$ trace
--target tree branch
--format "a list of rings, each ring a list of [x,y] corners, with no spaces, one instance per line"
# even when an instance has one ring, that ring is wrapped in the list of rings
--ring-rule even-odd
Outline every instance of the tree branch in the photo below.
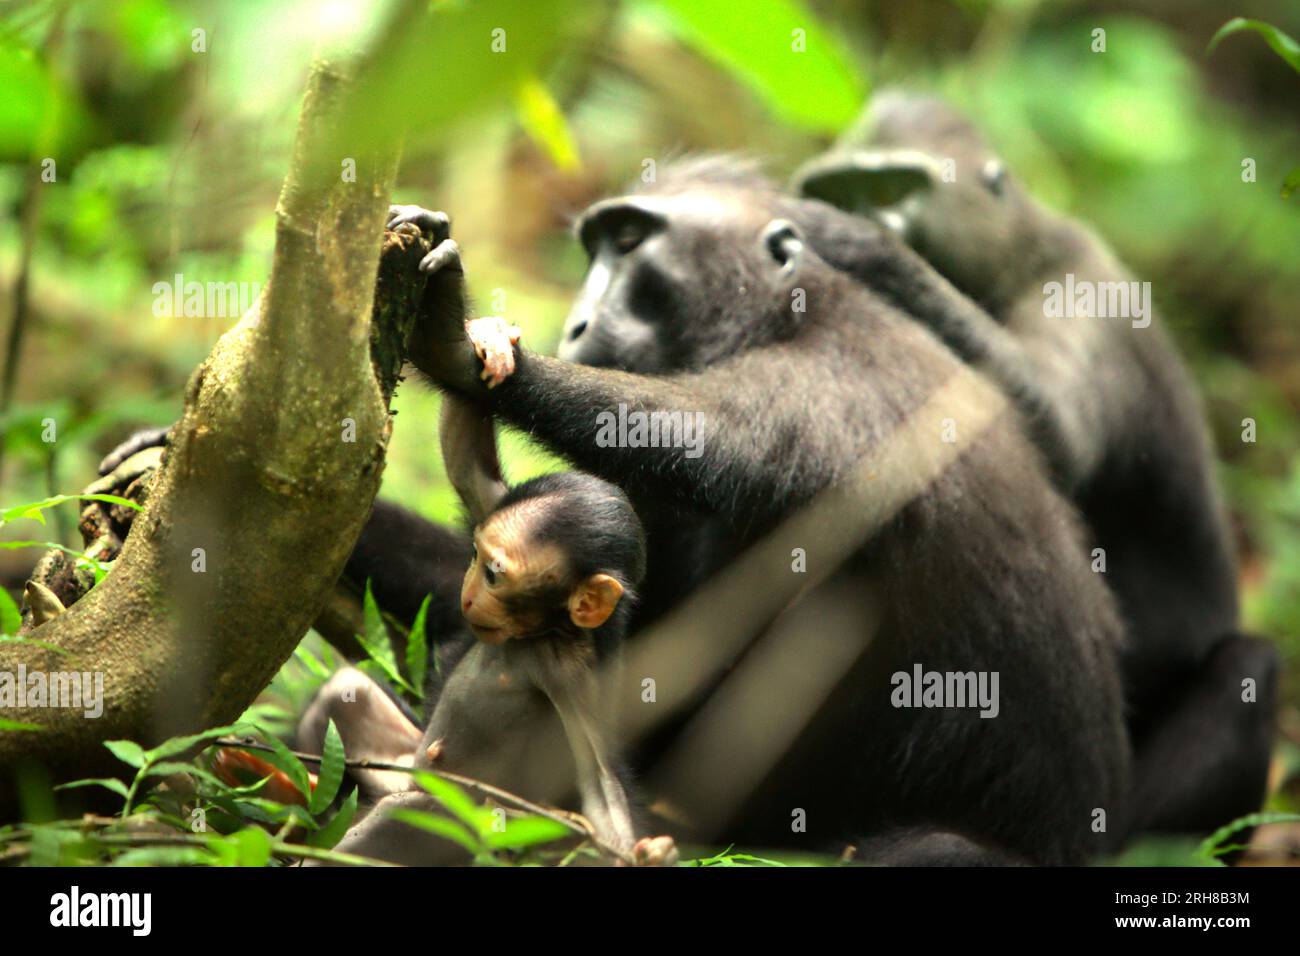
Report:
[[[23,636],[54,645],[59,652],[28,644],[0,646],[0,674],[77,672],[88,693],[95,675],[102,675],[103,716],[88,719],[82,706],[6,706],[6,719],[41,726],[38,732],[0,730],[0,818],[13,810],[17,772],[24,763],[41,763],[56,780],[121,773],[122,766],[101,744],[122,737],[147,745],[236,719],[270,680],[322,608],[368,515],[382,472],[391,426],[388,404],[424,280],[415,265],[428,246],[411,230],[389,234],[381,252],[380,234],[396,158],[390,153],[346,152],[339,144],[347,110],[354,107],[349,79],[333,64],[316,65],[303,104],[291,167],[277,207],[276,244],[270,280],[259,303],[223,337],[188,382],[183,417],[172,430],[168,449],[111,574],[68,609]],[[340,174],[354,162],[355,182]]]

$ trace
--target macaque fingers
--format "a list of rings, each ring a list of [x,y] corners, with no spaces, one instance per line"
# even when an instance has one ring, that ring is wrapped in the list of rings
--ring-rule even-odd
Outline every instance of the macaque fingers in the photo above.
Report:
[[[423,231],[431,234],[433,243],[436,247],[450,236],[450,218],[445,212],[428,210],[416,205],[395,205],[389,207],[386,228],[390,230],[406,222],[415,225]]]
[[[467,321],[465,326],[467,336],[484,366],[480,376],[492,388],[500,384],[515,371],[514,345],[520,340],[521,330],[499,317],[490,316]]]
[[[461,269],[460,250],[458,243],[452,239],[448,238],[439,243],[420,261],[419,268],[421,272],[432,274],[445,268],[456,269]]]

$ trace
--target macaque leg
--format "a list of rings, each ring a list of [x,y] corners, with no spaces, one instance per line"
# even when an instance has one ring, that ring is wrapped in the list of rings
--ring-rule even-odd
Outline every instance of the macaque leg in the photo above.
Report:
[[[355,668],[344,668],[333,675],[319,691],[300,721],[296,735],[300,748],[312,753],[321,753],[328,723],[332,718],[341,737],[348,761],[371,760],[408,765],[412,764],[414,751],[422,736],[421,731],[376,682]],[[410,775],[398,771],[354,770],[350,772],[358,782],[364,796],[374,799],[384,795],[410,789]]]
[[[464,864],[471,860],[462,847],[450,840],[390,817],[391,812],[404,810],[425,813],[444,814],[445,810],[427,793],[421,790],[389,793],[381,799],[367,815],[353,825],[334,849],[338,852],[351,854],[405,866],[440,866]],[[308,860],[304,866],[323,866],[331,864]]]
[[[592,825],[598,838],[607,845],[631,855],[637,866],[673,866],[678,860],[678,853],[674,840],[668,836],[636,838],[636,826],[626,789],[617,772],[613,754],[600,732],[600,716],[592,704],[597,700],[597,676],[593,671],[575,680],[571,675],[545,688],[561,718],[575,762],[582,813]]]
[[[1142,729],[1135,743],[1132,829],[1139,831],[1205,833],[1260,808],[1265,798],[1276,721],[1279,665],[1276,650],[1269,641],[1234,634],[1222,640],[1196,670],[1181,681],[1176,692],[1162,700],[1158,719]],[[1247,677],[1253,681],[1255,694],[1247,700],[1243,682]]]

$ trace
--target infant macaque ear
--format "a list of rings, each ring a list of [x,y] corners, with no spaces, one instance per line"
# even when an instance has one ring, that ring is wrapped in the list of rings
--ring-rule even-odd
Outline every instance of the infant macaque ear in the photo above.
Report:
[[[571,619],[576,626],[585,629],[595,629],[606,622],[615,609],[623,593],[623,585],[615,578],[606,574],[595,574],[580,582],[569,596],[568,606]]]

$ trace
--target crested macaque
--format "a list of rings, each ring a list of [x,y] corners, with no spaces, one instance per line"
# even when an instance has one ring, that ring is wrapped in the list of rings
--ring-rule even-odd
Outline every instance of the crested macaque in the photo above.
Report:
[[[875,97],[863,120],[829,152],[806,163],[793,180],[801,193],[870,219],[901,238],[984,310],[933,310],[907,306],[920,300],[913,282],[898,282],[897,258],[872,232],[842,228],[813,243],[835,266],[898,300],[966,361],[984,370],[1017,401],[1060,484],[1080,506],[1089,527],[1087,550],[1117,597],[1130,635],[1122,655],[1129,724],[1136,749],[1133,829],[1207,830],[1258,808],[1263,796],[1271,747],[1277,660],[1268,642],[1239,635],[1235,559],[1213,470],[1213,455],[1196,391],[1144,288],[1088,227],[1040,206],[1019,184],[975,127],[939,99],[896,91]],[[1245,677],[1257,684],[1258,702],[1243,702],[1240,691]],[[1050,298],[1076,291],[1079,298],[1054,312]]]
[[[594,205],[578,221],[577,234],[592,260],[556,359],[516,347],[514,373],[489,389],[460,311],[426,308],[410,359],[443,390],[520,427],[583,470],[622,487],[646,526],[648,570],[628,644],[768,533],[850,477],[867,459],[886,460],[908,445],[909,425],[957,379],[984,388],[935,337],[886,299],[824,262],[806,238],[834,208],[792,199],[749,169],[724,160],[700,160],[660,167],[656,182]],[[1071,508],[1052,487],[1011,406],[952,461],[917,486],[825,581],[872,630],[843,639],[868,641],[754,785],[746,788],[709,839],[759,846],[865,847],[864,863],[1081,863],[1108,845],[1092,828],[1097,808],[1118,808],[1127,790],[1127,752],[1116,660],[1121,633],[1109,592],[1088,568]],[[946,672],[1000,672],[1000,717],[986,721],[962,708],[906,709],[891,703],[891,676],[918,664]],[[703,441],[653,446],[600,440],[603,416],[621,406],[647,415],[698,414],[705,422]],[[708,709],[723,677],[627,752],[638,775],[670,756],[692,717]],[[777,561],[748,581],[756,595],[793,593],[789,566]],[[673,812],[688,824],[709,811],[711,787],[676,792]],[[937,428],[902,457],[919,469],[941,441]],[[735,769],[725,748],[700,774],[724,781]],[[768,742],[744,735],[725,744],[748,755]],[[817,823],[806,835],[790,827],[795,807]],[[777,699],[790,690],[779,683],[762,690]],[[871,497],[844,508],[872,509]]]

